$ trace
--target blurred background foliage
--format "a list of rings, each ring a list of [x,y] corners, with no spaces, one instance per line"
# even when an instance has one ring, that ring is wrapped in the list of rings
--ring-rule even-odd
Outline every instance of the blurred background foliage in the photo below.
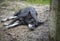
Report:
[[[50,4],[50,0],[0,0],[0,2],[7,1],[22,1],[34,4]]]
[[[49,4],[50,2],[50,0],[24,0],[27,2],[31,3],[35,3],[38,4],[36,3],[41,4]]]

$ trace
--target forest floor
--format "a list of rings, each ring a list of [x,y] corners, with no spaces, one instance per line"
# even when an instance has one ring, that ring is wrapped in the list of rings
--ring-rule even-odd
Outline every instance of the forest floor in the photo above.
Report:
[[[3,33],[4,34],[2,38],[4,39],[0,39],[2,41],[49,41],[49,33],[48,22],[49,13],[50,7],[49,9],[50,6],[49,5],[35,4],[29,4],[22,2],[9,2],[9,1],[5,3],[1,3],[0,5],[0,9],[1,7],[0,12],[1,12],[0,15],[2,18],[1,17],[0,20],[3,18],[6,18],[12,15],[18,11],[19,10],[25,7],[30,6],[34,7],[36,10],[38,14],[38,16],[37,16],[40,22],[41,22],[45,21],[45,23],[36,28],[34,31],[29,31],[28,27],[24,25],[15,27],[15,28],[8,29],[5,31],[3,31],[3,28],[2,31]],[[1,24],[1,28],[2,28],[4,27],[2,26],[3,24],[4,23],[0,23]],[[4,17],[2,17],[2,16],[3,16]],[[4,40],[5,39],[7,40]],[[47,20],[47,21],[46,21],[46,20]]]

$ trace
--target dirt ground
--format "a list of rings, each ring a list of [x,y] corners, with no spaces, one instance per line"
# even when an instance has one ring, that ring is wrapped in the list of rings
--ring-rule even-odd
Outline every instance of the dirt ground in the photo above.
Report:
[[[0,19],[9,17],[10,16],[17,12],[18,10],[27,6],[31,6],[35,8],[38,14],[38,16],[37,16],[39,21],[43,22],[44,20],[45,22],[45,23],[36,28],[34,31],[30,31],[27,26],[24,25],[18,26],[14,28],[8,29],[5,31],[3,31],[2,27],[3,28],[2,24],[3,26],[3,23],[0,23],[2,28],[1,27],[3,34],[4,34],[2,38],[1,40],[0,38],[1,41],[49,41],[49,31],[48,24],[49,10],[49,5],[42,5],[38,4],[40,5],[36,4],[26,4],[22,2],[7,2],[6,6],[4,6],[5,3],[1,5],[0,6],[1,10],[0,8],[1,14],[1,16],[4,16],[1,18]],[[46,20],[48,21],[45,21]],[[4,39],[5,39],[6,40],[4,40]]]

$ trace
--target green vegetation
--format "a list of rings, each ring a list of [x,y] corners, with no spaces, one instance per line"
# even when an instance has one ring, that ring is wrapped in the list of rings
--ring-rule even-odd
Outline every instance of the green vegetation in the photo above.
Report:
[[[27,2],[35,4],[50,4],[50,0],[24,0]]]
[[[6,1],[24,1],[28,3],[35,4],[50,4],[50,0],[3,0]]]

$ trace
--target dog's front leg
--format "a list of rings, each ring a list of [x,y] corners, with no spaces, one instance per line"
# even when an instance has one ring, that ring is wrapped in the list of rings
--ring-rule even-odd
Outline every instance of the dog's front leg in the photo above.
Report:
[[[0,21],[3,22],[10,20],[17,18],[17,16],[10,16],[9,18],[5,18]]]
[[[9,20],[17,18],[17,16],[12,16],[8,18]]]

